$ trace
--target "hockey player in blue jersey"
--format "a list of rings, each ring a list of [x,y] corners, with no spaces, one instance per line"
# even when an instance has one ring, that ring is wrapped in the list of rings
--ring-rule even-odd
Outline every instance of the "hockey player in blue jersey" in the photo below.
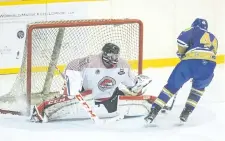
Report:
[[[154,120],[158,113],[167,103],[179,90],[188,80],[192,79],[192,87],[184,108],[180,116],[180,121],[186,122],[190,114],[192,113],[200,99],[203,95],[206,87],[210,84],[213,78],[214,74],[214,70],[216,66],[216,55],[218,46],[218,42],[215,36],[211,33],[207,31],[208,27],[207,20],[198,18],[192,23],[191,27],[181,32],[177,39],[178,47],[177,55],[181,60],[176,66],[172,72],[166,84],[157,98],[154,102],[151,109],[150,113],[145,117],[146,122],[150,123]]]

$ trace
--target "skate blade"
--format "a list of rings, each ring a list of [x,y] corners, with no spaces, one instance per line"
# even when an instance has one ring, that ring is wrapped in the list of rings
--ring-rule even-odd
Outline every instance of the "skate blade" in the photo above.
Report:
[[[151,128],[158,127],[155,123],[151,123],[150,124],[146,124],[145,123],[144,128]]]
[[[145,126],[145,128],[152,127],[157,127],[156,123],[154,122],[152,121],[154,120],[145,120],[144,128]]]
[[[185,122],[180,120],[180,122],[175,124],[175,126],[179,127],[184,125]]]

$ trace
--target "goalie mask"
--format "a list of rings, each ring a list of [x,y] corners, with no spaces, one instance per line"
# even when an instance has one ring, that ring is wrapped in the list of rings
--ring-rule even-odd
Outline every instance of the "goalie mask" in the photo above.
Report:
[[[118,46],[112,43],[107,43],[107,45],[106,43],[102,49],[103,53],[102,55],[102,59],[104,64],[107,68],[114,67],[118,62],[119,54],[120,50]]]

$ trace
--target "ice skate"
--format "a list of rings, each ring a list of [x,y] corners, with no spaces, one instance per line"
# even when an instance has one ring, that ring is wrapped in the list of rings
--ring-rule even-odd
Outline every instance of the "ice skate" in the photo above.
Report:
[[[192,110],[190,108],[186,107],[185,107],[182,112],[180,116],[181,123],[182,122],[186,122],[189,116],[192,112]]]
[[[147,124],[152,123],[152,122],[158,114],[158,112],[159,112],[161,108],[158,106],[152,108],[151,109],[150,113],[143,119],[145,120]]]

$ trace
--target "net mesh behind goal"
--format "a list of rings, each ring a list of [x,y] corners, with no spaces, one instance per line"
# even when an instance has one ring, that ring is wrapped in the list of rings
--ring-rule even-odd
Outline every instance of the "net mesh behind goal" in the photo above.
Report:
[[[62,21],[42,22],[30,24],[28,25],[26,42],[22,64],[18,75],[15,82],[12,87],[11,92],[1,97],[0,98],[0,112],[4,110],[4,112],[15,111],[25,113],[29,110],[31,104],[36,104],[42,101],[53,97],[59,95],[60,92],[63,86],[64,81],[55,69],[55,65],[63,72],[67,63],[74,59],[91,55],[101,53],[101,50],[105,43],[114,43],[120,47],[121,51],[121,57],[129,61],[131,67],[139,73],[142,73],[142,53],[143,25],[140,20],[132,19],[115,19],[113,20],[88,20],[82,21],[78,20],[72,21]]]

